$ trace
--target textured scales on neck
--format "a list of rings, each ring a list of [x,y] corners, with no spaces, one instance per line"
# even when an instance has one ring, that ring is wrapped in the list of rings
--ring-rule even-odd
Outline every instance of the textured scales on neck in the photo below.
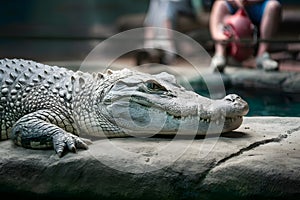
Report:
[[[108,125],[103,125],[90,115],[95,115],[92,110],[93,92],[100,88],[95,86],[100,85],[105,89],[105,85],[97,84],[108,80],[104,75],[99,73],[94,75],[81,72],[76,72],[55,66],[50,66],[32,61],[19,59],[5,59],[0,61],[0,81],[1,85],[0,92],[0,116],[1,140],[12,138],[16,144],[30,148],[50,148],[55,147],[58,154],[61,155],[66,147],[70,149],[83,148],[87,148],[87,146],[78,136],[79,132],[92,133],[102,131],[101,126],[108,127]],[[93,126],[93,130],[89,129]],[[66,142],[61,141],[66,140]]]

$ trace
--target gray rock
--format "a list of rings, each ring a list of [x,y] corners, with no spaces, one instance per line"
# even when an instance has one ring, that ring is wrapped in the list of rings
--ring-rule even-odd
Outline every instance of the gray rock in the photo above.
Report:
[[[1,141],[0,146],[0,194],[8,194],[13,197],[32,198],[43,198],[50,199],[59,198],[124,199],[213,199],[236,198],[242,199],[253,198],[257,199],[290,198],[300,198],[300,124],[300,118],[262,117],[246,117],[242,126],[237,130],[231,133],[223,134],[220,138],[216,135],[193,140],[190,136],[178,138],[125,138],[95,141],[87,151],[79,150],[77,154],[69,153],[60,159],[55,154],[53,150],[33,150],[15,146],[9,141]]]
[[[278,92],[296,93],[300,93],[300,73],[290,72],[282,72],[284,71],[276,72],[278,71],[272,72],[267,72],[260,70],[253,69],[253,70],[246,69],[242,69],[238,68],[228,73],[221,74],[222,79],[219,78],[220,74],[216,74],[206,73],[202,74],[202,76],[198,76],[190,78],[190,81],[194,88],[202,90],[205,90],[207,85],[210,85],[216,82],[218,86],[221,82],[219,81],[222,80],[226,88],[244,88],[267,89],[274,90]]]

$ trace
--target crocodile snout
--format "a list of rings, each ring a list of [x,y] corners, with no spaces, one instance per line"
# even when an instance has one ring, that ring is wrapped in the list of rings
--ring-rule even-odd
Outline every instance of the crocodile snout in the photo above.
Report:
[[[240,116],[242,116],[246,115],[249,111],[249,107],[248,103],[239,96],[235,94],[230,94],[226,96],[225,96],[223,100],[224,100],[231,105],[229,110],[226,111],[229,113],[236,114]]]

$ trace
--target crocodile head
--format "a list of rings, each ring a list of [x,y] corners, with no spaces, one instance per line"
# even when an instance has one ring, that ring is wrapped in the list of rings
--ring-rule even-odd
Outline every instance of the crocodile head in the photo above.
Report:
[[[173,134],[179,131],[182,133],[197,132],[197,134],[205,134],[208,132],[214,132],[218,133],[231,131],[237,128],[241,125],[243,116],[247,114],[248,110],[248,104],[241,98],[237,95],[233,94],[228,95],[221,99],[214,100],[209,98],[204,97],[177,84],[174,76],[165,72],[155,75],[148,74],[125,69],[118,71],[110,71],[109,76],[116,77],[109,80],[115,79],[101,93],[101,97],[99,101],[102,116],[115,126],[121,129],[128,134],[155,134],[159,133],[164,134]]]

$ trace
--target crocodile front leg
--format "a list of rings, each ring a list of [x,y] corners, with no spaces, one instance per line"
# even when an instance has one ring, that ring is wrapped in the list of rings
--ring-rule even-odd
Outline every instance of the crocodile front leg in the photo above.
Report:
[[[41,110],[28,114],[20,118],[14,125],[12,129],[12,133],[11,137],[14,143],[18,145],[26,148],[39,149],[45,149],[54,148],[59,157],[62,157],[65,151],[68,150],[75,153],[77,148],[88,149],[88,144],[91,144],[91,141],[87,139],[81,138],[65,130],[68,126],[70,130],[70,124],[65,121],[61,121],[61,117],[53,112],[48,110]],[[56,123],[52,123],[54,120]],[[59,127],[59,125],[62,126],[64,127]]]

